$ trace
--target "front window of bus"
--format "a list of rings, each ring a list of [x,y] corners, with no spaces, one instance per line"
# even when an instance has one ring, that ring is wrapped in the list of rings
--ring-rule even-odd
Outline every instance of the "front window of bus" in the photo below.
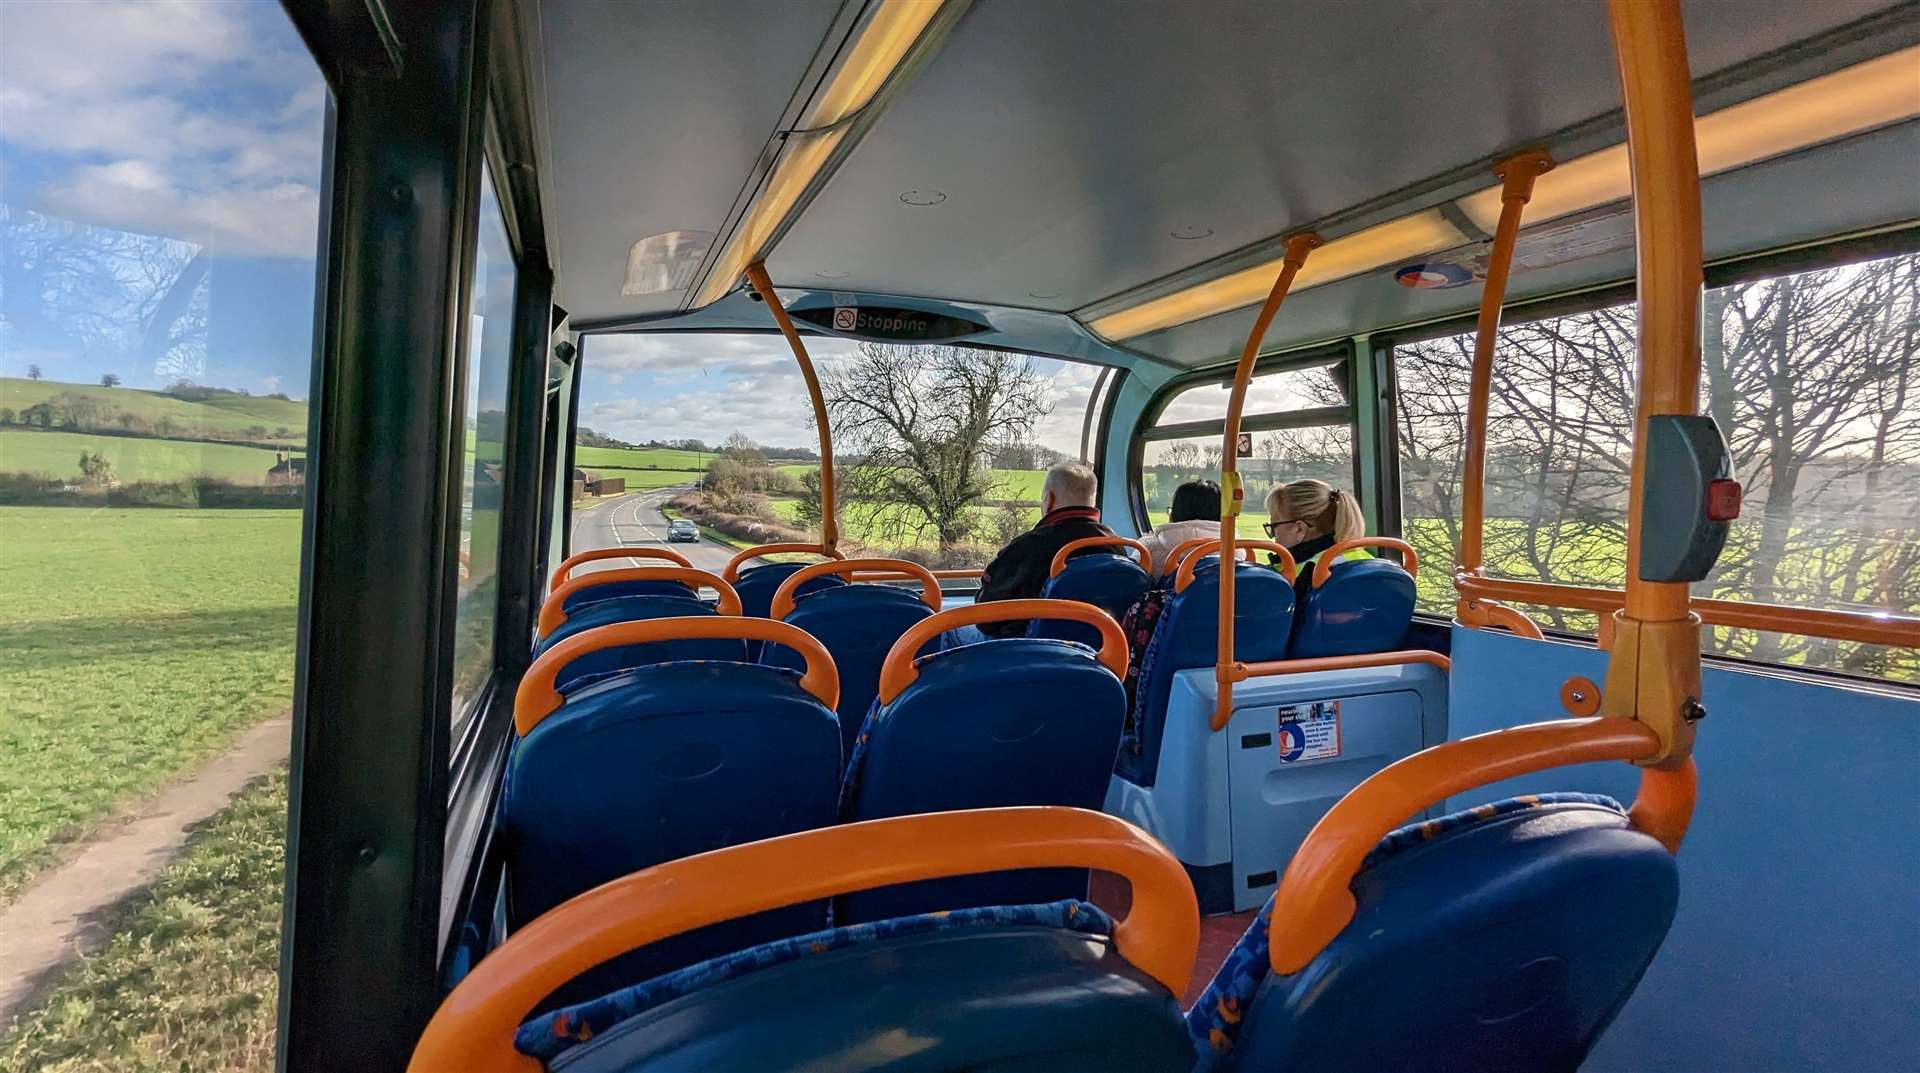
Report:
[[[0,6],[0,721],[0,1069],[264,1071],[272,1066],[298,592],[306,485],[315,285],[327,86],[279,4],[9,3]]]
[[[821,505],[818,441],[803,381],[784,340],[773,334],[637,334],[588,337],[583,349],[582,397],[575,458],[581,480],[574,514],[573,549],[668,543],[703,569],[721,567],[737,549],[757,544],[819,541]],[[929,566],[962,569],[982,566],[1000,546],[1039,519],[1041,473],[1055,461],[1080,457],[1100,368],[1040,356],[954,345],[893,345],[815,336],[806,344],[819,370],[834,435],[842,551],[911,558]],[[677,538],[668,532],[674,521],[692,522]]]

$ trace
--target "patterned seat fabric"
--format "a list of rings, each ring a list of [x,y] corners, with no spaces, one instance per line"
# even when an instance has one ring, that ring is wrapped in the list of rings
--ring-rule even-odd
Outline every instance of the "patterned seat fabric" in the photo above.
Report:
[[[1110,935],[1114,924],[1106,913],[1085,901],[1066,900],[1045,904],[983,907],[902,917],[830,929],[776,941],[718,957],[619,990],[590,1001],[568,1006],[531,1019],[518,1030],[514,1044],[521,1053],[547,1062],[627,1019],[694,992],[751,973],[826,952],[918,934],[990,926],[1018,926],[1059,929],[1090,935]]]
[[[1353,552],[1357,558],[1335,562],[1325,583],[1307,589],[1297,608],[1289,650],[1290,658],[1327,657],[1389,651],[1401,645],[1411,624],[1416,595],[1414,578],[1394,562]]]
[[[1118,622],[1149,587],[1152,580],[1133,558],[1106,549],[1090,549],[1069,559],[1061,573],[1050,578],[1041,593],[1041,597],[1078,601],[1102,608]],[[1099,633],[1094,627],[1081,623],[1037,618],[1030,623],[1026,635],[1032,638],[1048,638],[1073,641],[1097,648],[1100,643]]]
[[[1510,831],[1496,848],[1509,863],[1519,853],[1536,863],[1557,850],[1552,835],[1579,832],[1572,824],[1553,828],[1553,812],[1604,812],[1616,818],[1611,827],[1624,826],[1624,812],[1616,799],[1585,793],[1546,793],[1482,804],[1428,822],[1408,823],[1385,836],[1367,855],[1353,884],[1361,905],[1351,926],[1307,967],[1283,981],[1328,979],[1341,955],[1340,944],[1359,928],[1374,933],[1385,927],[1404,943],[1413,929],[1401,918],[1388,923],[1367,916],[1380,900],[1376,895],[1384,883],[1370,883],[1384,867],[1405,858],[1409,868],[1418,863],[1408,857],[1415,848],[1466,848],[1447,845],[1475,835],[1502,835],[1491,827],[1526,820],[1533,811],[1550,824],[1533,831]],[[1212,1073],[1221,1069],[1242,1069],[1267,1073],[1267,1062],[1240,1060],[1235,1047],[1259,1014],[1285,1015],[1263,990],[1271,976],[1267,938],[1276,905],[1269,897],[1187,1015],[1187,1030],[1194,1046],[1194,1073]],[[1644,839],[1649,860],[1670,859],[1660,845],[1633,831],[1634,838]],[[1510,1067],[1552,1067],[1551,1057],[1532,1062],[1518,1053]],[[1419,887],[1422,874],[1407,870],[1393,879]],[[1288,1035],[1288,1025],[1271,1025],[1269,1037]],[[1432,966],[1406,967],[1403,975],[1431,972]],[[1590,1017],[1603,1025],[1606,1017]],[[1568,912],[1581,912],[1574,903]],[[1629,978],[1638,981],[1638,970]]]

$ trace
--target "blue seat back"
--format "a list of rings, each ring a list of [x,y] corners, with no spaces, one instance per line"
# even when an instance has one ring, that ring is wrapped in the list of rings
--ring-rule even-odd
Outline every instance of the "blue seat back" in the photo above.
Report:
[[[1173,995],[1119,955],[1108,938],[1113,924],[1104,912],[1082,901],[1006,906],[843,927],[756,947],[526,1022],[514,1038],[519,1052],[571,1073],[664,1073],[669,1070],[833,1070],[839,1073],[894,1071],[1026,1073],[1097,1070],[1107,1073],[1182,1073],[1192,1057]]]
[[[1152,580],[1138,563],[1126,555],[1090,551],[1070,558],[1060,573],[1050,578],[1040,595],[1044,597],[1078,601],[1099,607],[1118,621],[1147,590]],[[1029,625],[1027,637],[1069,640],[1097,648],[1100,642],[1098,631],[1087,624],[1057,620],[1035,619]]]
[[[743,616],[763,618],[769,617],[772,602],[779,588],[790,576],[809,564],[793,562],[768,563],[742,570],[733,584],[735,591],[741,600]],[[831,575],[824,575],[809,579],[796,590],[796,599],[817,592],[846,585],[844,578]]]
[[[507,769],[498,825],[508,871],[508,925],[516,929],[568,898],[636,870],[709,850],[828,825],[834,820],[841,756],[835,714],[802,689],[791,671],[733,662],[688,662],[647,665],[582,687],[515,744]],[[729,951],[819,927],[825,922],[824,903],[812,903],[692,932],[634,952],[578,980],[568,995],[589,996]]]
[[[1402,829],[1383,840],[1351,885],[1359,908],[1350,924],[1304,969],[1282,977],[1269,973],[1266,929],[1271,900],[1188,1015],[1201,1072],[1268,1073],[1301,1069],[1574,1071],[1631,993],[1665,937],[1677,904],[1678,878],[1673,856],[1653,838],[1635,829],[1611,799],[1570,793],[1511,799]]]
[[[1120,753],[1116,770],[1139,785],[1153,786],[1162,743],[1166,706],[1176,672],[1216,665],[1218,650],[1218,556],[1199,563],[1187,590],[1171,596],[1141,657],[1135,716],[1139,738]],[[1274,568],[1238,561],[1236,578],[1234,658],[1245,662],[1285,659],[1293,623],[1295,593],[1292,582]]]
[[[876,706],[866,719],[849,764],[841,796],[840,817],[843,822],[954,810],[1024,805],[1061,805],[1098,810],[1103,804],[1125,712],[1125,691],[1119,680],[1084,647],[1054,640],[1015,638],[987,641],[939,652],[922,660],[917,678],[888,704]],[[998,873],[910,884],[845,895],[837,902],[835,921],[852,923],[938,910],[1085,897],[1087,877],[1085,870],[1056,869]]]
[[[1396,563],[1378,557],[1334,562],[1325,582],[1308,590],[1297,609],[1289,653],[1294,659],[1385,652],[1401,645],[1410,626],[1416,598],[1415,579]]]
[[[570,615],[592,604],[615,598],[634,596],[671,596],[696,597],[697,593],[689,586],[680,582],[664,580],[630,581],[607,582],[571,592],[564,600],[562,606]]]
[[[870,584],[834,586],[801,598],[784,620],[812,635],[828,649],[839,672],[840,690],[839,712],[844,756],[851,756],[856,735],[875,697],[882,665],[892,645],[911,627],[934,613],[912,590]],[[768,644],[759,659],[765,664],[802,671],[806,668],[800,654],[782,645]],[[923,651],[938,650],[939,639],[933,639]]]
[[[587,654],[573,661],[556,676],[555,686],[562,693],[595,677],[654,663],[702,660],[748,662],[746,645],[741,639],[686,639],[606,649]],[[567,638],[600,626],[650,619],[718,614],[712,607],[691,596],[654,596],[617,597],[589,604],[579,612],[571,615],[536,647],[536,657]]]

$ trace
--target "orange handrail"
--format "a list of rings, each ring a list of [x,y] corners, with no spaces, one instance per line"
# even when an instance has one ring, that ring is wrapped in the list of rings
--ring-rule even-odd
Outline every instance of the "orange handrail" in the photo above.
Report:
[[[601,585],[624,582],[653,580],[679,582],[696,590],[702,587],[715,589],[718,594],[717,609],[724,615],[741,615],[742,604],[734,588],[720,577],[709,572],[689,567],[638,567],[596,572],[571,579],[553,591],[541,606],[538,622],[538,633],[544,637],[566,621],[569,616],[565,606],[567,599],[578,592]]]
[[[626,558],[651,558],[666,559],[678,566],[691,568],[693,564],[685,557],[671,549],[646,547],[618,547],[594,549],[579,552],[567,558],[552,574],[548,590],[556,589],[567,581],[572,569],[590,562]]]
[[[794,649],[804,657],[806,668],[799,685],[829,709],[836,708],[840,694],[837,669],[829,652],[815,637],[796,627],[768,619],[702,615],[624,622],[594,628],[565,639],[539,656],[524,675],[515,694],[514,717],[517,732],[524,736],[561,705],[564,699],[554,685],[561,669],[583,656],[605,649],[686,639],[736,639],[772,642]]]
[[[1889,613],[1795,607],[1755,602],[1695,597],[1690,603],[1704,624],[1863,643],[1920,648],[1920,617]],[[1455,584],[1464,596],[1482,600],[1495,598],[1592,612],[1603,616],[1603,624],[1624,607],[1624,591],[1616,589],[1568,585],[1474,575],[1455,577]]]
[[[890,703],[917,678],[916,658],[924,643],[953,628],[987,622],[1040,619],[1075,621],[1096,627],[1102,638],[1096,658],[1118,678],[1124,680],[1130,655],[1125,635],[1111,615],[1094,605],[1068,600],[1035,598],[1007,600],[968,605],[937,613],[911,626],[892,646],[883,662],[877,695],[880,704]]]
[[[1451,659],[1444,654],[1428,650],[1414,649],[1338,656],[1245,662],[1236,661],[1234,665],[1235,681],[1243,681],[1255,676],[1368,668],[1399,665],[1426,664],[1451,673]]]
[[[1553,161],[1544,153],[1532,150],[1499,161],[1492,170],[1502,182],[1501,210],[1489,256],[1487,272],[1480,301],[1470,374],[1462,467],[1461,531],[1456,571],[1479,570],[1483,561],[1484,489],[1486,462],[1486,440],[1490,403],[1492,362],[1498,336],[1512,259],[1525,204],[1530,200],[1537,177],[1553,167]]]
[[[1646,581],[1640,577],[1650,418],[1697,413],[1701,359],[1702,236],[1700,190],[1690,74],[1679,0],[1608,0],[1608,11],[1622,83],[1636,235],[1637,353],[1635,436],[1629,488],[1624,607],[1617,622],[1603,693],[1603,714],[1640,720],[1658,734],[1661,748],[1647,762],[1674,766],[1690,756],[1700,709],[1701,663],[1698,630],[1687,583]]]
[[[1215,551],[1219,541],[1209,538],[1188,553],[1181,561],[1175,576],[1174,592],[1183,592],[1193,583],[1198,564]],[[1248,553],[1250,563],[1254,549],[1267,550],[1278,555],[1281,561],[1277,566],[1285,576],[1291,579],[1297,575],[1298,568],[1287,548],[1274,541],[1266,540],[1248,540],[1240,544]],[[1230,587],[1228,580],[1236,571],[1222,571],[1221,586],[1222,591]],[[1231,632],[1223,635],[1223,644],[1231,640]]]
[[[821,502],[821,543],[830,552],[838,545],[839,533],[830,426],[827,410],[816,372],[801,337],[783,306],[762,261],[747,266],[745,273],[752,287],[764,300],[799,365],[812,405],[819,438]]]
[[[1112,933],[1118,953],[1177,996],[1184,988],[1196,955],[1200,915],[1191,884],[1178,860],[1155,839],[1123,820],[1087,810],[1057,807],[1017,807],[892,817],[811,830],[695,855],[650,867],[581,894],[536,919],[477,964],[435,1011],[408,1066],[411,1073],[540,1073],[543,1064],[514,1050],[513,1034],[534,1006],[561,984],[622,953],[714,923],[830,896],[908,882],[1006,870],[1051,867],[1089,868],[1119,874],[1132,886],[1131,908]]]
[[[1470,597],[1462,593],[1456,618],[1461,624],[1472,628],[1505,627],[1515,634],[1535,640],[1545,640],[1545,635],[1539,625],[1523,612],[1500,601],[1478,597]]]
[[[985,571],[981,568],[958,568],[954,569],[939,569],[931,571],[936,579],[978,579],[984,577]]]
[[[1080,551],[1094,547],[1108,546],[1130,548],[1138,553],[1141,566],[1150,577],[1153,573],[1153,562],[1150,550],[1140,540],[1114,535],[1079,538],[1062,547],[1052,559],[1049,570],[1049,577],[1058,576],[1065,568],[1070,557]]]
[[[1165,562],[1176,570],[1187,559],[1194,549],[1207,545],[1218,546],[1218,537],[1202,537],[1184,541],[1175,546]],[[1244,560],[1248,562],[1256,561],[1252,547],[1245,547],[1244,552]]]
[[[1337,543],[1318,556],[1309,585],[1315,587],[1324,584],[1329,578],[1332,567],[1346,551],[1369,547],[1399,551],[1404,559],[1404,567],[1409,575],[1417,579],[1418,559],[1417,553],[1413,546],[1402,540],[1386,537],[1364,536],[1350,540]]]
[[[1223,562],[1234,559],[1238,517],[1243,507],[1244,491],[1237,472],[1238,438],[1246,395],[1261,342],[1310,252],[1324,243],[1318,236],[1310,232],[1293,234],[1286,239],[1281,271],[1256,317],[1235,368],[1223,429],[1220,485],[1222,493],[1219,543]],[[1235,569],[1222,569],[1218,597],[1218,654],[1216,666],[1217,699],[1213,722],[1216,728],[1224,725],[1231,713],[1233,680],[1231,674],[1235,619]]]
[[[773,543],[746,548],[734,555],[722,570],[721,576],[729,582],[738,581],[741,566],[752,559],[774,554],[816,554],[835,559],[842,558],[841,552],[821,544],[795,543]]]
[[[1381,838],[1418,811],[1437,801],[1496,781],[1571,764],[1610,760],[1643,763],[1659,751],[1659,739],[1652,729],[1636,721],[1616,718],[1554,721],[1509,728],[1429,748],[1391,764],[1352,789],[1323,816],[1294,855],[1273,898],[1286,917],[1271,930],[1270,962],[1274,972],[1289,975],[1305,967],[1352,919],[1357,906],[1350,886],[1364,859]],[[1690,821],[1695,795],[1695,773],[1690,761],[1674,770],[1643,769],[1639,797],[1628,814],[1634,825],[1676,852]]]
[[[862,573],[906,578],[919,581],[922,588],[922,600],[933,612],[941,609],[941,595],[937,579],[925,567],[907,560],[887,558],[857,558],[828,561],[810,565],[788,576],[776,592],[770,606],[770,618],[782,621],[794,608],[796,595],[801,585],[815,578],[828,575]]]

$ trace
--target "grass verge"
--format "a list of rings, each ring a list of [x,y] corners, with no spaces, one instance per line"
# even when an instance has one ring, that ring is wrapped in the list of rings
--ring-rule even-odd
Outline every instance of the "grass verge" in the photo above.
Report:
[[[163,870],[152,886],[119,907],[108,922],[113,936],[102,952],[71,965],[38,1006],[15,1017],[0,1037],[0,1072],[32,1073],[247,1073],[272,1069],[288,781],[284,768],[248,787],[227,810],[197,830],[183,855]]]

